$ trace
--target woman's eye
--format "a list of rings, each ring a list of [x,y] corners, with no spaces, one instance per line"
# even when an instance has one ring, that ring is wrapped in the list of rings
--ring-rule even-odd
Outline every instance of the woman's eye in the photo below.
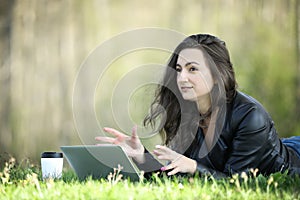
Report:
[[[175,69],[177,72],[181,72],[181,68],[180,67],[176,67]]]
[[[196,67],[192,67],[188,70],[191,71],[197,71],[197,68]]]

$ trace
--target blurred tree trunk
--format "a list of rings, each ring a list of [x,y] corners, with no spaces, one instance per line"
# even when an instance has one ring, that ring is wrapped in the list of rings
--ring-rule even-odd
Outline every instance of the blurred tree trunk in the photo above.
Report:
[[[11,136],[10,125],[9,125],[11,101],[10,97],[11,83],[10,57],[11,43],[11,37],[12,17],[14,2],[14,0],[1,0],[0,3],[0,62],[0,96],[1,100],[0,109],[0,153],[7,149],[5,145],[9,144],[4,140],[10,140]]]
[[[299,124],[298,123],[300,122],[300,37],[299,39],[300,32],[299,28],[300,28],[299,24],[300,22],[299,17],[300,19],[300,0],[295,0],[295,7],[294,5],[295,11],[295,22],[294,27],[295,25],[295,40],[296,58],[296,66],[297,68],[296,73],[297,71],[296,78],[296,108],[295,112],[296,114],[295,123]]]
[[[89,51],[97,44],[96,38],[99,34],[94,27],[99,26],[102,13],[96,11],[101,5],[96,4],[97,0],[92,1],[70,0],[59,1],[39,0],[32,0],[28,1],[16,0],[13,11],[13,17],[11,39],[11,73],[10,80],[11,90],[10,97],[11,101],[10,118],[11,138],[9,141],[2,137],[1,142],[6,144],[6,149],[18,159],[28,157],[38,160],[41,152],[46,150],[55,151],[59,151],[59,146],[74,143],[78,144],[80,140],[74,128],[71,102],[73,82],[75,80],[77,70]]]

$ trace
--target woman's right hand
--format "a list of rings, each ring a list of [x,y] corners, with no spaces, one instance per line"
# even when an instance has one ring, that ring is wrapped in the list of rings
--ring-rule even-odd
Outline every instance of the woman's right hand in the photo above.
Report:
[[[95,138],[98,141],[105,142],[121,146],[127,155],[133,158],[139,162],[139,163],[143,163],[144,161],[144,147],[141,142],[137,134],[137,126],[133,126],[132,134],[133,135],[129,136],[118,131],[112,128],[104,128],[104,131],[114,136],[115,137],[111,137],[99,136]]]

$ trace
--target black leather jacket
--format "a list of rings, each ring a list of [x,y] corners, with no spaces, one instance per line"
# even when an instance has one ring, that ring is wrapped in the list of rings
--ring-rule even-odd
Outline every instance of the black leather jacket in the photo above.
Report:
[[[252,169],[258,169],[261,174],[268,175],[275,172],[284,172],[287,170],[289,174],[300,174],[300,161],[293,149],[285,146],[279,138],[271,118],[261,104],[251,97],[238,91],[232,103],[228,104],[225,124],[222,132],[217,142],[209,153],[204,157],[200,159],[199,152],[200,148],[204,140],[202,129],[199,128],[195,139],[184,155],[197,161],[197,169],[200,174],[209,174],[218,177],[225,177],[237,173],[248,172]],[[158,169],[159,165],[149,154],[146,158],[146,163],[139,165],[140,168],[148,170],[152,167]]]

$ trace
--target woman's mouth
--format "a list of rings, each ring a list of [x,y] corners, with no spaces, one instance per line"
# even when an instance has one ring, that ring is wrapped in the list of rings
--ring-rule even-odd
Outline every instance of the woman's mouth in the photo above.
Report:
[[[194,87],[188,86],[182,86],[180,87],[182,92],[188,91],[189,90],[193,88]]]

